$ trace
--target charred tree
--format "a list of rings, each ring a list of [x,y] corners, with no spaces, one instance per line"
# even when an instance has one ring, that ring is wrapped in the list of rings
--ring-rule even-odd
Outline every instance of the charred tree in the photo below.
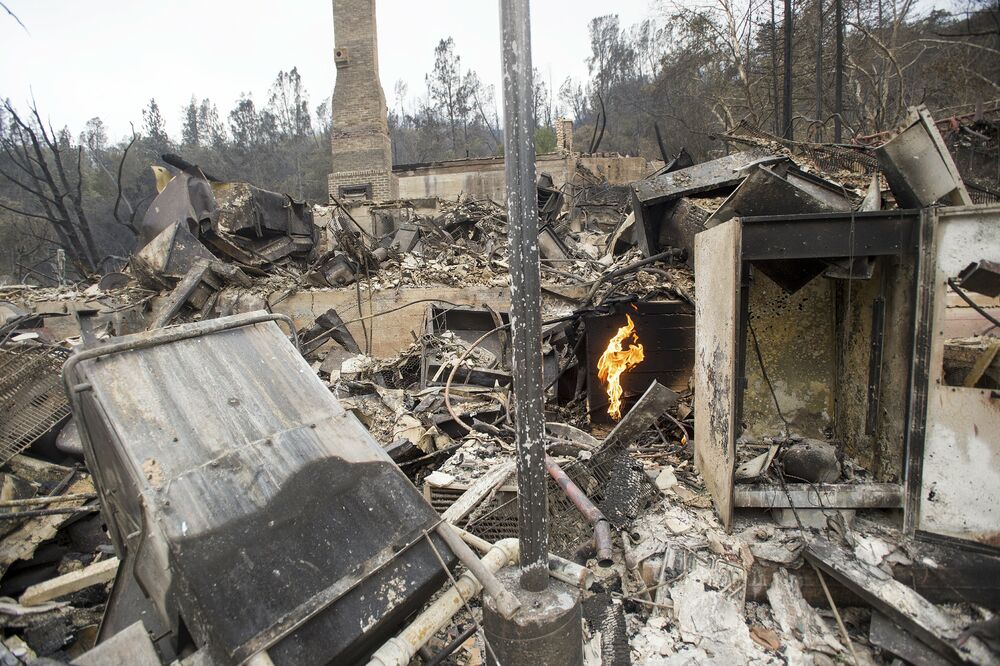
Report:
[[[780,133],[780,124],[781,112],[777,69],[778,65],[777,58],[777,38],[775,0],[771,0],[771,19],[770,24],[771,68],[773,112],[773,128],[776,135]]]
[[[823,38],[823,27],[824,17],[822,0],[816,0],[817,20],[815,66],[815,109],[814,116],[818,124],[816,140],[821,142],[823,138]]]
[[[792,116],[793,111],[792,96],[792,43],[793,33],[791,0],[784,0],[784,69],[783,82],[784,86],[783,95],[783,137],[789,140],[793,139]]]
[[[94,227],[85,210],[83,182],[83,146],[73,146],[68,139],[43,122],[36,105],[30,107],[31,116],[23,119],[10,102],[6,101],[3,106],[10,121],[0,134],[0,146],[6,157],[6,164],[0,168],[0,177],[12,184],[24,196],[20,202],[0,202],[0,208],[30,220],[42,220],[52,229],[58,245],[81,274],[95,273],[100,267],[102,259],[94,234]],[[119,212],[122,199],[121,180],[122,166],[120,162],[116,179],[118,194],[115,204],[115,218],[123,226],[134,229],[135,211],[127,219]],[[121,159],[122,164],[129,153],[127,149]]]
[[[842,0],[834,0],[835,15],[834,20],[836,34],[835,41],[834,111],[834,143],[842,143],[843,88],[844,60],[844,21]]]

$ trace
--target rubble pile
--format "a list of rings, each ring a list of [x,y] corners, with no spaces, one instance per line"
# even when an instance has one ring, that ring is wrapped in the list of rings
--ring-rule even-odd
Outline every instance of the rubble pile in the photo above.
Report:
[[[3,664],[82,661],[123,642],[161,664],[203,653],[208,663],[244,663],[262,654],[280,664],[314,660],[478,664],[487,658],[479,589],[505,603],[496,570],[516,556],[519,522],[511,336],[507,212],[499,202],[468,198],[433,202],[339,202],[316,207],[242,183],[220,183],[187,163],[164,185],[142,224],[142,243],[125,272],[91,283],[45,289],[21,285],[0,287],[0,615]],[[917,538],[901,509],[946,488],[942,475],[910,499],[903,429],[912,428],[911,361],[919,352],[897,353],[895,329],[935,328],[892,288],[920,278],[905,262],[925,251],[912,208],[969,203],[949,157],[929,185],[892,140],[876,151],[789,144],[742,125],[728,139],[745,150],[696,164],[685,152],[646,179],[618,189],[582,172],[583,186],[555,188],[548,177],[538,181],[550,573],[582,589],[586,664],[997,663],[1000,571],[995,530],[972,550]],[[940,320],[944,384],[997,392],[997,236],[948,280],[952,296],[970,302],[969,325]],[[321,652],[308,626],[340,627],[336,655]],[[227,594],[241,601],[267,596],[244,625]],[[243,558],[253,585],[225,569],[227,557]],[[923,110],[898,136],[910,140],[928,126]],[[399,557],[416,577],[393,577]]]

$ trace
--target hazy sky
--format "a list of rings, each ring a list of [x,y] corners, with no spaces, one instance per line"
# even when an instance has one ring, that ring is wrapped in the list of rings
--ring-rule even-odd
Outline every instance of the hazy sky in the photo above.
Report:
[[[268,88],[278,72],[297,66],[314,106],[331,93],[334,82],[332,0],[66,0],[4,0],[27,26],[27,32],[0,10],[0,95],[23,107],[33,93],[40,109],[58,127],[68,125],[75,135],[93,115],[103,118],[113,140],[127,133],[131,121],[141,128],[141,109],[154,96],[166,116],[170,135],[179,136],[181,109],[192,96],[211,98],[225,115],[243,92],[251,93],[258,104],[265,102]],[[440,39],[452,35],[464,67],[476,70],[485,82],[500,85],[498,0],[377,0],[381,80],[391,106],[395,80],[406,80],[411,95],[424,92],[424,75],[432,68],[434,47]],[[532,19],[534,64],[557,90],[565,76],[585,77],[589,46],[587,23],[594,16],[615,12],[626,27],[654,13],[654,0],[533,0]]]

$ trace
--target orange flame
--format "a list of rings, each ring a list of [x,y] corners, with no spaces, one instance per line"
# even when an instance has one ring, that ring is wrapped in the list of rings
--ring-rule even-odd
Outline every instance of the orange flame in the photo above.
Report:
[[[607,393],[610,399],[608,413],[615,421],[621,418],[621,399],[623,392],[620,382],[621,375],[644,360],[644,350],[638,339],[633,322],[627,313],[627,325],[619,328],[598,361],[598,378],[607,384]],[[630,336],[633,344],[625,350],[622,345]]]

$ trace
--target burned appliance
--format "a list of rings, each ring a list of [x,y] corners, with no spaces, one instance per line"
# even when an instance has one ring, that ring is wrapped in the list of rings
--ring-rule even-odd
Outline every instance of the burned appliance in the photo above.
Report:
[[[454,556],[434,531],[439,517],[354,416],[343,409],[280,330],[277,322],[291,323],[287,317],[257,312],[126,336],[79,351],[65,364],[64,381],[83,440],[86,459],[101,497],[103,514],[122,564],[100,639],[140,618],[159,635],[158,648],[165,661],[191,648],[205,650],[213,663],[240,664],[263,652],[274,664],[352,663],[365,658],[443,583]]]
[[[711,210],[699,206],[691,197],[696,195],[713,197],[728,196],[745,178],[747,169],[754,165],[778,162],[783,158],[756,148],[637,181],[632,186],[632,207],[635,214],[635,236],[638,246],[647,257],[656,254],[664,244],[689,249],[693,248],[694,235],[704,229]]]
[[[246,183],[213,181],[197,167],[192,165],[177,173],[154,199],[139,227],[139,248],[132,262],[140,282],[152,288],[162,289],[184,276],[197,260],[212,260],[216,256],[256,267],[268,265],[290,256],[305,257],[312,251],[318,239],[318,231],[314,225],[310,206],[287,195],[267,191]]]
[[[426,309],[425,328],[429,339],[450,332],[455,342],[456,348],[464,350],[474,344],[479,338],[498,326],[510,324],[508,313],[499,313],[485,308],[463,307],[446,307],[431,305]],[[476,347],[476,356],[470,360],[468,366],[457,373],[454,382],[489,387],[497,385],[508,386],[511,380],[509,332],[501,331],[482,339]],[[422,355],[421,386],[444,386],[454,361],[451,357],[440,350],[431,348],[425,343]]]
[[[503,403],[487,396],[495,387],[508,387],[511,383],[511,343],[508,313],[487,307],[429,305],[426,310],[424,326],[426,334],[422,339],[420,382],[423,388],[450,386],[449,397],[451,404],[467,403],[473,407],[467,414],[464,406],[459,409],[464,426],[456,422],[450,413],[432,417],[432,423],[454,437],[461,437],[476,421],[489,424],[499,423],[507,415]],[[543,327],[543,370],[545,387],[553,387],[574,361],[569,350],[566,332],[568,321],[562,321]],[[443,394],[438,395],[428,394],[418,411],[431,405],[442,406]],[[488,407],[475,407],[487,398]]]
[[[643,360],[623,373],[620,378],[622,392],[622,416],[626,413],[654,380],[677,392],[688,391],[694,363],[695,325],[694,308],[682,301],[666,300],[641,302],[624,301],[611,304],[608,311],[591,314],[584,318],[586,341],[586,358],[580,364],[587,369],[586,382],[589,414],[592,422],[608,424],[614,421],[608,412],[609,400],[606,383],[599,378],[598,361],[619,329],[627,324],[627,315],[634,324],[636,338],[643,347]]]
[[[697,344],[695,354],[695,460],[725,525],[731,527],[734,510],[742,507],[816,509],[902,508],[906,470],[908,396],[917,312],[914,305],[920,261],[921,233],[927,213],[896,209],[892,211],[735,218],[700,233],[695,240]],[[736,468],[750,450],[767,452],[772,441],[793,436],[802,437],[809,452],[825,456],[822,444],[829,442],[864,471],[854,478],[822,483],[789,477],[786,482],[760,483],[746,465]],[[847,279],[833,279],[814,267],[838,262],[848,267]],[[871,258],[871,276],[849,274],[859,258]],[[805,275],[795,290],[770,276],[790,276]]]

